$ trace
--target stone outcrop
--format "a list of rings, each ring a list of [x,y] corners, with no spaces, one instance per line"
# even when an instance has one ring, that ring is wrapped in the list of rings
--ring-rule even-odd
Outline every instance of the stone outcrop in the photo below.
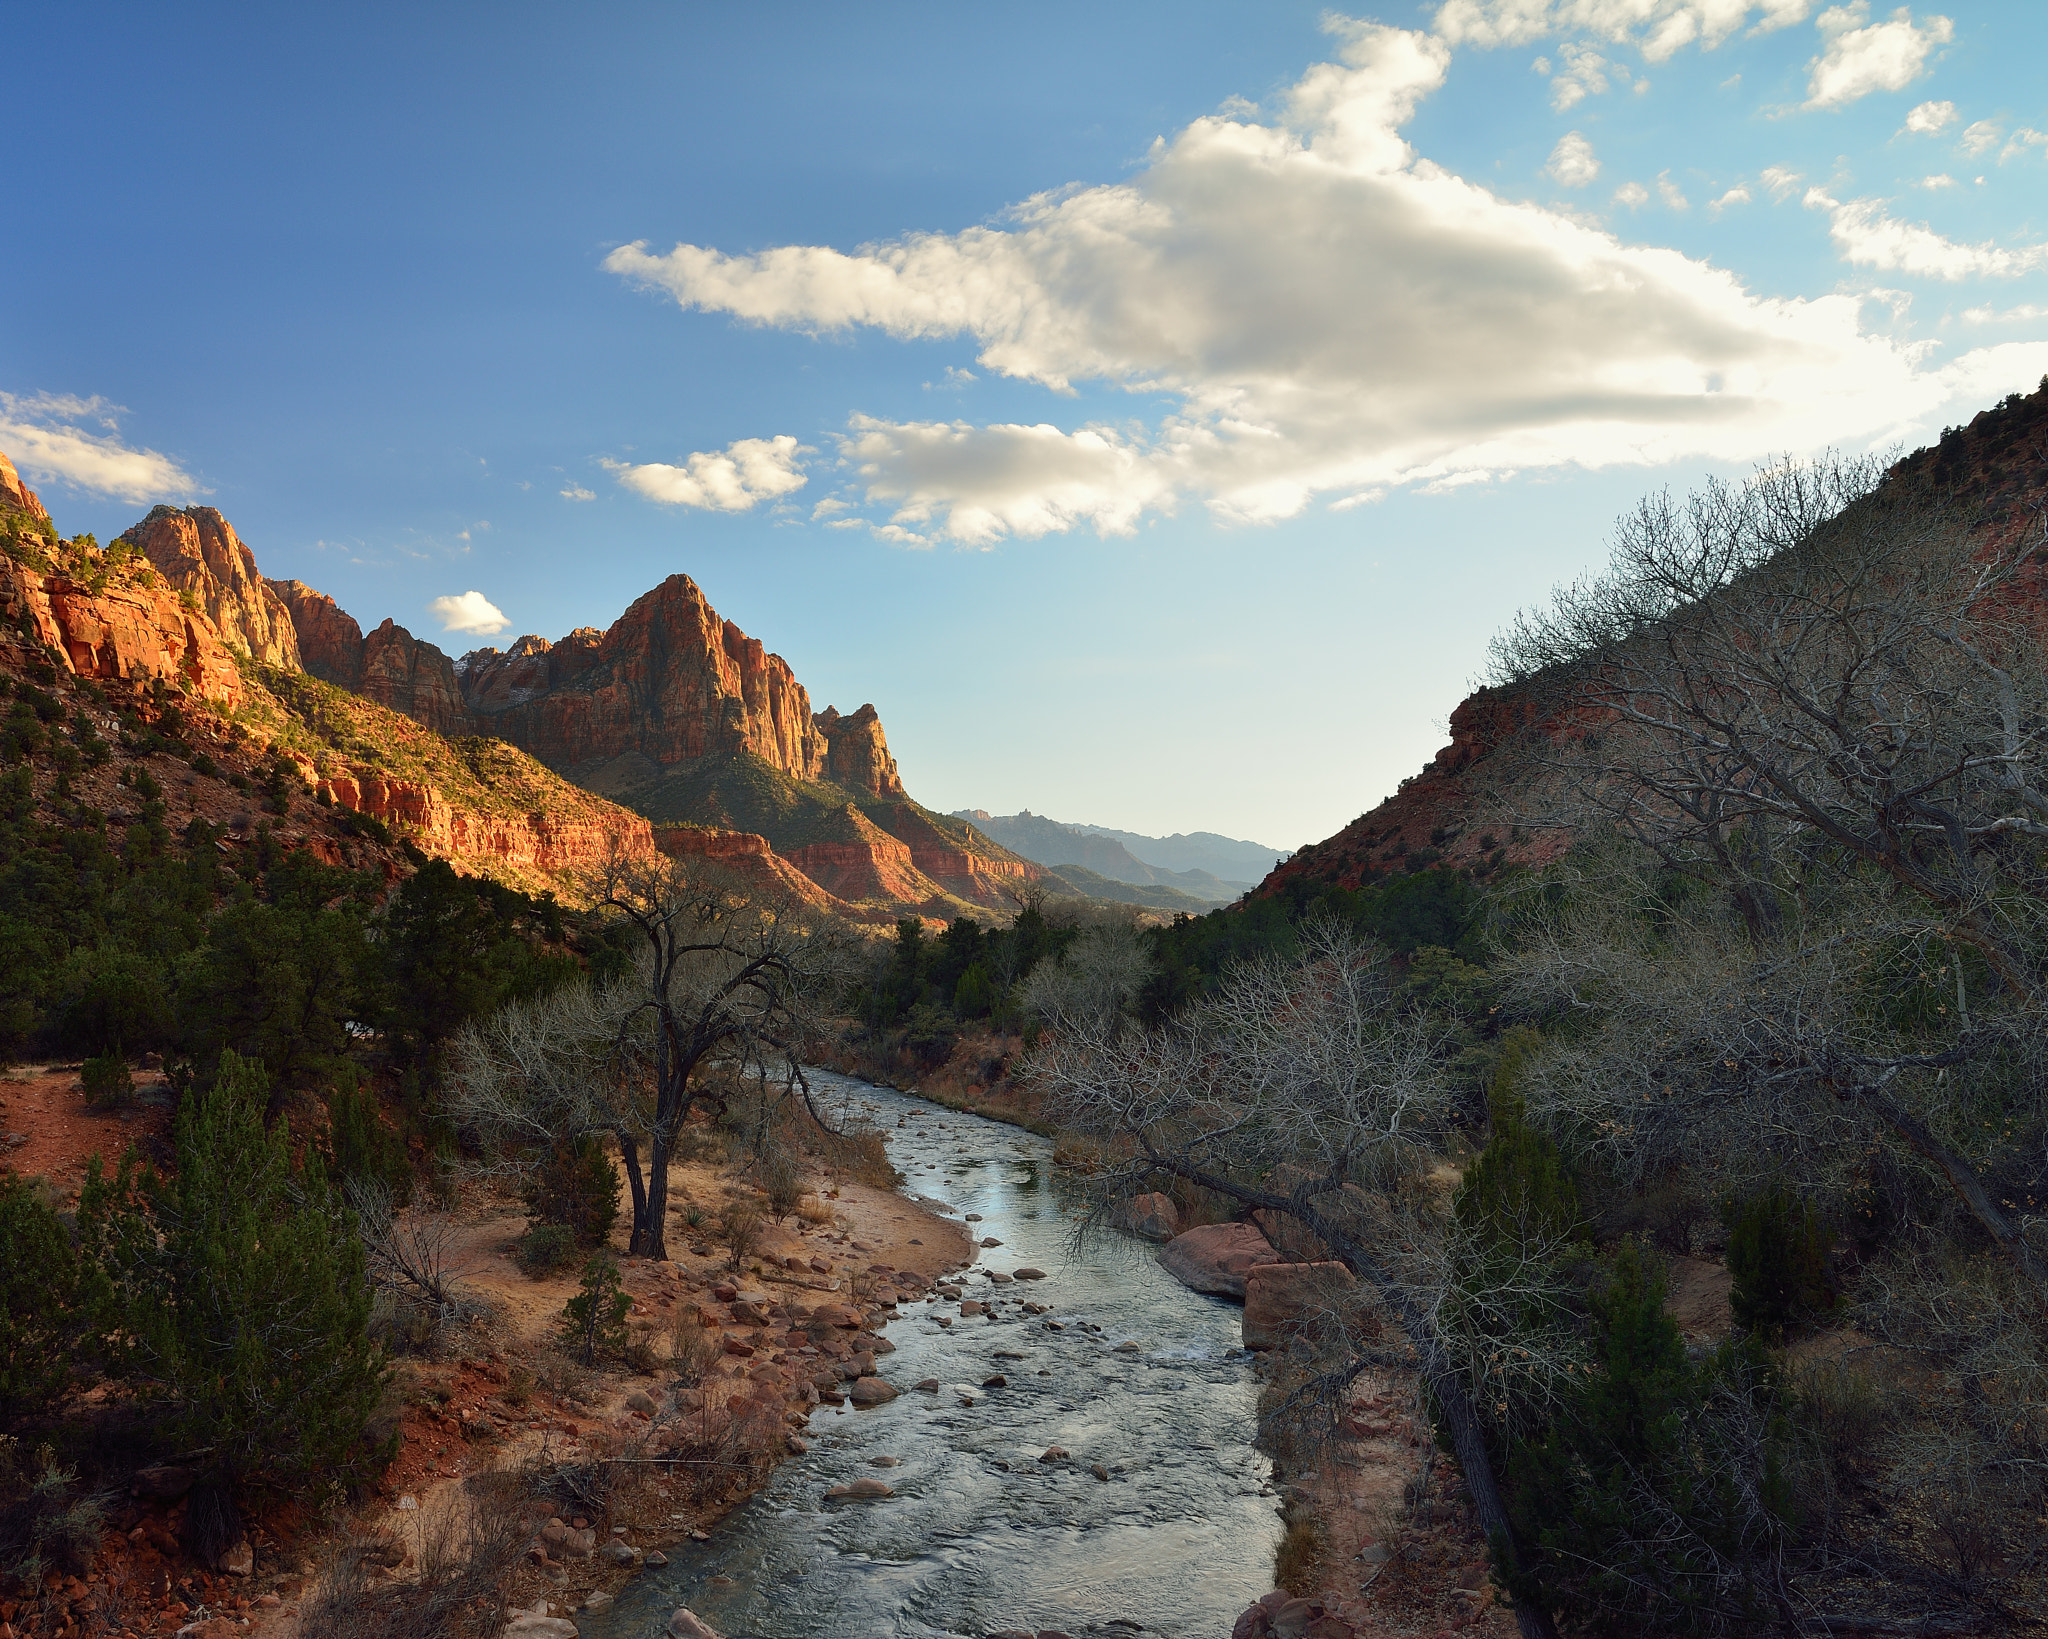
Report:
[[[266,580],[265,585],[281,602],[291,620],[297,641],[301,667],[311,675],[354,692],[361,692],[364,640],[360,626],[331,597],[295,580]]]
[[[821,911],[851,914],[853,910],[791,863],[775,853],[766,839],[756,834],[691,826],[656,827],[652,834],[655,846],[671,858],[703,860],[731,871],[736,876],[774,894],[785,894],[795,901]]]
[[[407,716],[437,732],[454,738],[485,731],[465,704],[451,658],[436,646],[418,639],[388,618],[364,638],[359,693]]]
[[[299,647],[292,617],[282,601],[257,572],[254,556],[219,511],[208,506],[180,509],[159,505],[120,538],[139,548],[174,592],[188,595],[204,610],[223,640],[263,663],[294,670],[300,668]]]
[[[612,805],[590,802],[591,813],[532,812],[495,815],[453,805],[437,787],[353,767],[344,772],[310,775],[309,784],[330,800],[398,828],[423,850],[465,869],[488,872],[494,866],[515,872],[551,875],[593,865],[615,852],[634,858],[651,859],[656,852],[651,828],[644,818]]]
[[[1292,1330],[1340,1320],[1355,1303],[1358,1282],[1342,1262],[1328,1261],[1302,1264],[1265,1263],[1247,1271],[1242,1334],[1244,1348],[1258,1350],[1279,1346]]]
[[[1255,1225],[1239,1223],[1198,1226],[1176,1235],[1158,1253],[1161,1268],[1192,1290],[1241,1300],[1245,1297],[1247,1276],[1255,1267],[1278,1262],[1280,1256]]]
[[[233,710],[244,698],[240,671],[208,618],[184,606],[155,575],[138,569],[121,576],[92,572],[82,563],[67,566],[81,572],[42,572],[0,557],[0,626],[22,636],[0,639],[0,650],[19,665],[36,658],[31,649],[46,651],[78,676],[100,680],[161,681]]]
[[[36,493],[23,484],[14,465],[4,452],[0,452],[0,509],[22,512],[43,523],[50,522],[49,515]]]
[[[826,744],[823,777],[846,788],[878,796],[905,796],[904,789],[894,760],[887,746],[876,709],[870,702],[844,718],[831,706],[815,717],[815,723]]]

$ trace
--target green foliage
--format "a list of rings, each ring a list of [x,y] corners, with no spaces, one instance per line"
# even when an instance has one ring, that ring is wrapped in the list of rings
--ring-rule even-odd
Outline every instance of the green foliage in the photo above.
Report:
[[[341,1064],[328,1097],[330,1152],[334,1177],[339,1182],[358,1180],[378,1183],[388,1189],[395,1205],[403,1205],[410,1196],[411,1170],[402,1139],[381,1121],[375,1094],[360,1085],[354,1065]]]
[[[515,1264],[530,1278],[540,1279],[558,1272],[573,1263],[578,1251],[575,1234],[567,1225],[536,1222],[520,1237],[514,1255]]]
[[[907,1043],[914,1053],[932,1062],[942,1061],[953,1045],[959,1021],[988,1018],[1006,1029],[1018,1023],[1009,998],[1039,962],[1066,950],[1079,930],[1052,924],[1036,906],[1027,906],[1007,929],[985,929],[971,918],[956,918],[937,939],[928,937],[920,919],[899,920],[887,967],[863,987],[855,999],[855,1011],[872,1029],[890,1029],[907,1023],[914,1039]]]
[[[134,1081],[125,1056],[117,1049],[112,1052],[89,1058],[83,1062],[81,1077],[88,1107],[97,1110],[120,1109],[132,1104],[134,1097]]]
[[[105,1525],[105,1505],[73,1470],[61,1466],[51,1445],[40,1445],[32,1454],[23,1452],[15,1439],[0,1435],[0,1578],[13,1578],[31,1589],[47,1575],[88,1573]]]
[[[1736,1323],[1766,1341],[1780,1344],[1787,1334],[1834,1306],[1835,1299],[1828,1282],[1827,1259],[1830,1236],[1817,1211],[1780,1182],[1744,1202],[1728,1201],[1722,1212],[1730,1234],[1725,1261],[1731,1277],[1730,1308]]]
[[[626,1318],[632,1303],[624,1289],[617,1263],[608,1253],[596,1253],[586,1262],[579,1293],[567,1301],[558,1327],[565,1344],[580,1351],[585,1365],[593,1365],[600,1354],[609,1358],[623,1356],[627,1343]]]
[[[1567,1241],[1584,1233],[1578,1197],[1555,1142],[1528,1122],[1525,1102],[1515,1085],[1527,1061],[1540,1044],[1540,1035],[1530,1026],[1517,1026],[1504,1034],[1487,1093],[1491,1132],[1485,1147],[1472,1163],[1453,1197],[1454,1216],[1460,1225],[1501,1239]]]
[[[75,1349],[84,1327],[81,1311],[84,1290],[78,1257],[55,1211],[36,1186],[12,1174],[0,1173],[0,1427],[8,1426],[23,1413],[46,1410],[68,1381]]]
[[[618,1177],[613,1162],[596,1135],[584,1134],[573,1142],[556,1146],[527,1179],[522,1191],[529,1218],[535,1223],[565,1226],[581,1247],[592,1248],[606,1244],[618,1214]]]
[[[380,1396],[385,1375],[382,1356],[367,1336],[372,1297],[354,1224],[312,1150],[297,1167],[287,1127],[267,1132],[262,1121],[270,1090],[262,1065],[227,1050],[212,1089],[187,1101],[176,1127],[177,1169],[171,1182],[152,1181],[145,1194],[159,1239],[130,1232],[114,1235],[137,1371],[167,1392],[178,1437],[209,1452],[213,1470],[225,1484],[345,1476],[363,1463],[362,1432]]]
[[[1510,1510],[1528,1551],[1513,1595],[1570,1615],[1574,1630],[1596,1635],[1719,1634],[1747,1631],[1769,1608],[1776,1564],[1790,1536],[1792,1502],[1782,1454],[1787,1430],[1754,1354],[1731,1347],[1696,1365],[1689,1361],[1676,1324],[1664,1310],[1665,1278],[1647,1255],[1625,1241],[1588,1306],[1594,1361],[1583,1387],[1542,1436],[1516,1447],[1507,1467]]]

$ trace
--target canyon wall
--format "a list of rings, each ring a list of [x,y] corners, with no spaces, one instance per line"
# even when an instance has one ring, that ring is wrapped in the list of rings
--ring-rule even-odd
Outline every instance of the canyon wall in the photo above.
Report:
[[[301,662],[294,623],[284,604],[257,572],[254,556],[220,512],[210,506],[180,509],[160,505],[118,539],[138,547],[174,592],[188,595],[202,608],[223,640],[266,664],[298,670]]]

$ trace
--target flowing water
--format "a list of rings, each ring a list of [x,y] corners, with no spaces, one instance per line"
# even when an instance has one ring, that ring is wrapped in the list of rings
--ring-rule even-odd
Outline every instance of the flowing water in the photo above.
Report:
[[[968,1299],[995,1300],[997,1319],[957,1318],[958,1303],[906,1304],[885,1333],[897,1351],[881,1358],[880,1373],[905,1392],[871,1411],[820,1407],[810,1421],[811,1453],[784,1463],[767,1486],[699,1543],[671,1551],[671,1565],[639,1576],[605,1616],[576,1620],[591,1639],[651,1639],[684,1604],[732,1639],[927,1639],[1008,1629],[1154,1633],[1192,1639],[1228,1634],[1235,1616],[1269,1587],[1279,1528],[1265,1459],[1253,1450],[1256,1388],[1233,1305],[1188,1291],[1158,1269],[1150,1247],[1115,1235],[1072,1246],[1075,1193],[1055,1171],[1047,1139],[837,1075],[813,1072],[834,1107],[880,1125],[908,1192],[998,1241],[961,1280]],[[825,1490],[865,1476],[885,1479],[897,1495],[874,1503],[825,1504]],[[991,1285],[983,1270],[1044,1269],[1045,1281]],[[1038,1460],[1054,1444],[1072,1454],[1064,1463]],[[910,1387],[933,1377],[945,1386],[936,1396]],[[1025,1301],[1053,1306],[1044,1318],[1024,1314]],[[999,1373],[1008,1387],[981,1387]]]

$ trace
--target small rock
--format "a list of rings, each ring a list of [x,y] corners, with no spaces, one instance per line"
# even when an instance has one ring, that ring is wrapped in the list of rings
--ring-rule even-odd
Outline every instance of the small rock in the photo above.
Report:
[[[1131,1353],[1139,1352],[1141,1346],[1134,1341],[1126,1341],[1116,1346],[1116,1352]]]
[[[396,1505],[399,1511],[416,1511],[420,1506],[416,1496],[408,1494],[400,1496]]]
[[[665,1567],[668,1563],[666,1555],[657,1549],[647,1553],[644,1558],[643,1563],[647,1568],[658,1568]]]
[[[634,1564],[639,1557],[636,1550],[621,1541],[614,1540],[609,1542],[598,1552],[598,1556],[616,1565],[627,1566]]]
[[[894,1386],[881,1379],[869,1375],[855,1380],[847,1396],[854,1406],[867,1407],[883,1404],[896,1398],[899,1392]]]
[[[602,1590],[590,1592],[580,1607],[581,1613],[594,1615],[602,1613],[610,1608],[614,1602],[613,1594]]]
[[[1013,1271],[1014,1279],[1022,1281],[1034,1281],[1046,1279],[1045,1272],[1036,1268],[1024,1267]]]
[[[1096,1463],[1091,1466],[1090,1471],[1099,1481],[1108,1482],[1111,1477],[1110,1472],[1104,1464]]]
[[[1069,1458],[1069,1452],[1061,1446],[1052,1445],[1037,1459],[1042,1463],[1053,1463],[1065,1461]]]
[[[809,1443],[799,1435],[791,1431],[786,1437],[787,1448],[792,1455],[802,1455],[807,1454],[810,1448]]]
[[[825,1494],[825,1501],[840,1501],[879,1500],[893,1497],[895,1493],[892,1487],[880,1480],[872,1477],[862,1477],[847,1484],[831,1488]]]
[[[994,1374],[984,1379],[981,1386],[985,1389],[998,1388],[1004,1388],[1008,1386],[1006,1377],[1001,1374]]]
[[[890,1468],[901,1466],[901,1459],[894,1456],[879,1456],[869,1459],[870,1466]]]
[[[216,1567],[223,1573],[238,1577],[250,1576],[254,1570],[253,1550],[246,1537],[241,1537],[221,1551]]]
[[[919,1382],[914,1386],[917,1391],[922,1392],[936,1393],[941,1386],[938,1379],[928,1378]]]
[[[196,1473],[192,1469],[170,1465],[159,1465],[138,1470],[131,1482],[131,1492],[135,1497],[155,1501],[174,1501],[190,1490],[196,1481]]]
[[[656,1401],[643,1390],[636,1390],[626,1397],[625,1404],[627,1410],[641,1412],[651,1417],[657,1414],[659,1408]]]
[[[989,1249],[1000,1247],[1003,1243],[999,1239],[992,1237],[983,1237],[979,1243],[982,1248]]]
[[[577,1639],[580,1631],[574,1623],[566,1619],[528,1614],[519,1614],[514,1616],[500,1632],[500,1639]]]
[[[677,1608],[670,1620],[665,1631],[670,1639],[722,1639],[721,1635],[687,1608]]]
[[[997,1271],[990,1271],[988,1277],[992,1284],[1007,1284],[1012,1283],[1014,1279],[1012,1275]]]

